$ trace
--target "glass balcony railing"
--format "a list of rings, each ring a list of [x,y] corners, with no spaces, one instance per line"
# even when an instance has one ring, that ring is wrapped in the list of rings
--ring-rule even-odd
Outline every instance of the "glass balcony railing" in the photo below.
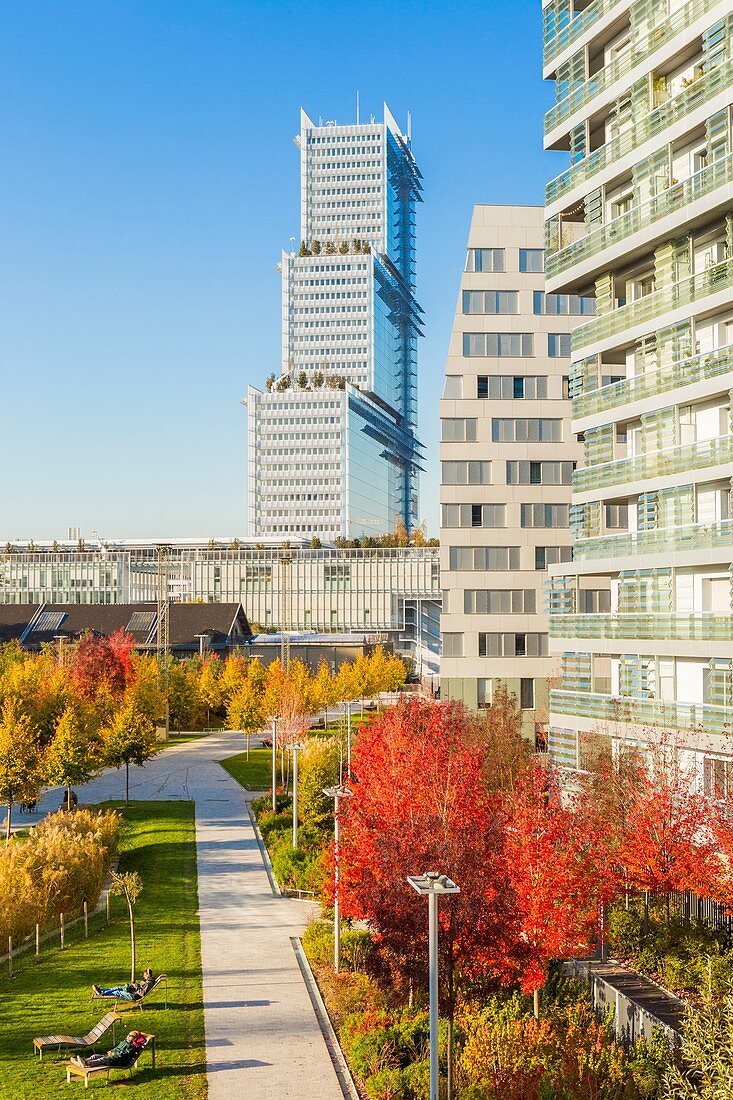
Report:
[[[583,467],[573,474],[573,492],[581,492],[606,486],[647,479],[675,473],[696,470],[733,461],[733,434],[720,437],[641,454],[636,456]]]
[[[683,210],[688,204],[712,192],[733,180],[733,155],[728,155],[712,163],[682,182],[674,184],[649,201],[633,208],[611,221],[592,230],[585,235],[554,252],[546,253],[546,274],[548,278],[558,274],[589,258],[600,254],[603,250],[672,213]]]
[[[701,76],[691,85],[659,106],[569,168],[546,186],[546,206],[563,197],[579,184],[591,179],[594,175],[627,153],[632,153],[645,141],[658,135],[728,86],[733,78],[733,58],[729,58]]]
[[[727,735],[733,732],[733,708],[708,704],[692,704],[658,700],[623,697],[587,692],[576,692],[560,689],[551,691],[550,713],[571,715],[605,723],[610,722],[630,723],[646,726],[660,727],[672,731],[688,731]]]
[[[714,351],[699,354],[660,368],[595,389],[585,391],[572,399],[572,414],[575,419],[617,408],[646,397],[659,395],[707,378],[712,378],[733,370],[733,345],[727,345]]]
[[[549,616],[549,634],[551,638],[623,640],[635,640],[716,641],[730,641],[733,634],[733,615],[701,614],[660,614],[652,612],[626,614],[553,614]]]
[[[646,554],[706,550],[722,548],[733,553],[733,521],[726,520],[711,524],[695,524],[622,533],[614,535],[606,535],[576,540],[573,545],[573,560],[626,559],[633,556]]]
[[[660,317],[678,307],[694,303],[717,291],[730,289],[733,284],[733,260],[729,259],[706,269],[692,276],[671,284],[609,312],[599,316],[572,331],[572,348],[574,353],[582,348],[605,338],[627,332],[635,326]]]
[[[638,42],[632,45],[598,72],[578,86],[545,114],[545,135],[549,133],[561,123],[619,79],[647,60],[652,52],[688,28],[693,20],[703,15],[714,6],[717,0],[690,0],[671,14]]]
[[[584,10],[576,15],[570,22],[551,37],[546,39],[543,52],[544,65],[547,65],[564,50],[575,42],[596,22],[612,9],[618,6],[620,10],[630,6],[629,0],[622,6],[618,0],[595,0]]]

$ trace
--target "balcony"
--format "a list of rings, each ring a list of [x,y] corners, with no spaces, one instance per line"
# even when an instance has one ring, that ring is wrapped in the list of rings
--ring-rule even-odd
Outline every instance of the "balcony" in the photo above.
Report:
[[[715,466],[733,461],[733,434],[646,453],[628,458],[587,466],[575,471],[573,475],[573,491],[577,493],[612,485],[657,478],[667,475]]]
[[[733,642],[733,615],[699,614],[661,614],[649,612],[628,614],[550,614],[549,619],[549,634],[551,638],[567,639],[642,640],[709,641]]]
[[[550,38],[545,31],[545,40],[543,54],[543,63],[546,68],[557,56],[580,38],[591,26],[613,9],[619,5],[619,0],[594,0],[587,8],[578,14],[564,27]]]
[[[669,100],[659,106],[557,177],[546,186],[545,203],[549,206],[567,194],[576,186],[588,180],[626,154],[636,152],[643,143],[661,133],[674,123],[681,120],[694,109],[704,104],[719,92],[724,91],[733,79],[733,58],[729,58],[698,78],[694,83]]]
[[[599,388],[582,392],[572,400],[572,417],[578,419],[623,406],[647,397],[660,395],[701,380],[718,376],[733,370],[733,345],[727,345],[722,348],[678,361],[671,365],[663,367]]]
[[[667,554],[688,551],[706,551],[721,549],[730,554],[733,562],[733,521],[726,520],[707,525],[695,524],[623,533],[615,535],[607,535],[577,540],[573,545],[573,561],[581,561],[626,559],[640,555],[660,553]]]
[[[606,723],[630,723],[648,727],[656,727],[671,731],[683,731],[704,732],[708,734],[729,735],[733,730],[733,708],[708,704],[691,704],[651,699],[612,696],[596,693],[561,690],[552,690],[550,709],[553,714],[564,714]]]
[[[583,261],[597,255],[612,245],[620,242],[632,234],[653,224],[668,215],[680,211],[696,200],[733,181],[733,153],[712,163],[680,183],[675,183],[649,201],[633,208],[611,221],[592,230],[583,236],[554,252],[546,253],[546,275],[549,279]]]
[[[689,0],[686,4],[670,14],[664,21],[655,27],[643,38],[631,46],[598,72],[577,87],[545,114],[544,135],[549,134],[561,123],[615,82],[638,66],[647,62],[652,52],[688,28],[695,19],[703,15],[713,7],[717,0]]]
[[[572,353],[606,338],[628,333],[636,326],[661,317],[675,308],[692,304],[720,290],[729,290],[733,285],[733,260],[729,259],[687,278],[659,289],[635,301],[598,316],[593,320],[575,329],[572,334]]]

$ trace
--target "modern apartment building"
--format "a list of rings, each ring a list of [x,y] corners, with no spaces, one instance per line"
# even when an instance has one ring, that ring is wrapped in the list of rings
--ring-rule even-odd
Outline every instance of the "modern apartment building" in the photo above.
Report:
[[[583,452],[571,428],[569,396],[570,330],[583,314],[594,312],[594,301],[572,294],[545,294],[542,207],[478,205],[474,208],[447,363],[441,414],[441,583],[443,587],[441,697],[460,699],[473,708],[489,705],[497,682],[503,680],[522,705],[525,735],[545,736],[548,716],[548,681],[559,672],[559,660],[549,654],[545,588],[548,566],[571,559],[569,513],[572,473]]]
[[[415,297],[415,207],[421,196],[421,177],[412,154],[409,134],[403,134],[385,105],[383,121],[341,126],[334,122],[316,125],[301,111],[300,149],[301,167],[301,241],[299,249],[282,255],[282,359],[279,376],[270,375],[266,391],[248,388],[248,524],[250,536],[317,535],[326,540],[388,532],[401,520],[410,529],[418,522],[418,478],[422,449],[417,437],[417,348],[422,313]]]
[[[297,633],[386,634],[397,651],[413,658],[417,671],[426,678],[437,677],[439,669],[440,566],[437,547],[338,549],[332,546],[313,549],[301,540],[273,540],[264,545],[253,540],[225,539],[216,540],[172,539],[165,541],[165,578],[169,599],[176,603],[241,603],[254,630],[286,628]],[[158,591],[160,551],[153,540],[86,541],[82,547],[74,540],[65,542],[9,543],[0,555],[0,604],[121,604],[155,602]]]
[[[554,569],[550,624],[551,648],[562,661],[562,686],[552,693],[550,747],[557,762],[576,769],[590,767],[597,748],[662,736],[676,740],[704,790],[727,787],[731,770],[733,619],[730,612],[733,541],[730,501],[733,448],[730,399],[733,382],[733,147],[730,142],[733,95],[732,0],[594,0],[589,5],[552,0],[544,6],[545,76],[556,81],[557,102],[544,119],[546,146],[569,151],[570,166],[546,187],[546,269],[548,293],[596,295],[597,315],[574,330],[572,338],[573,431],[585,437],[585,460],[573,483],[574,562]]]

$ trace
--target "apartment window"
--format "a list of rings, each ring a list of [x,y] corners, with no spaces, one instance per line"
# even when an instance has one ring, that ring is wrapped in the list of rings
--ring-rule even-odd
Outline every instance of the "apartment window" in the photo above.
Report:
[[[477,397],[481,399],[502,400],[543,400],[547,398],[547,377],[526,375],[520,376],[508,375],[494,375],[490,376],[477,376]]]
[[[448,375],[445,378],[443,397],[445,399],[461,399],[463,395],[462,390],[462,376]]]
[[[575,463],[568,461],[537,461],[511,460],[506,462],[506,483],[510,485],[571,485]]]
[[[562,376],[562,398],[568,401],[571,397],[570,386],[570,376]]]
[[[506,506],[502,504],[446,504],[442,506],[441,526],[445,528],[468,527],[506,528]]]
[[[539,657],[548,655],[548,634],[532,633],[479,633],[478,638],[479,657]]]
[[[611,608],[610,593],[609,589],[580,589],[578,593],[578,604],[580,613],[587,614],[610,613]]]
[[[482,590],[464,590],[464,614],[536,614],[536,589],[506,589]]]
[[[548,357],[552,358],[563,357],[571,357],[571,333],[548,333]]]
[[[463,634],[455,632],[444,632],[442,635],[442,657],[463,657]]]
[[[505,250],[501,248],[468,248],[465,271],[470,272],[503,272],[505,268]]]
[[[468,357],[529,357],[533,355],[533,333],[463,333],[463,356]]]
[[[442,434],[441,438],[442,442],[475,442],[477,437],[477,418],[444,418],[441,420]]]
[[[546,294],[540,291],[533,291],[533,311],[535,315],[573,315],[582,316],[595,314],[595,298],[561,294]]]
[[[492,442],[562,442],[562,419],[508,418],[493,418],[492,423]]]
[[[535,570],[544,570],[550,565],[572,561],[572,546],[535,546]]]
[[[535,703],[534,679],[530,678],[520,678],[520,708],[524,710],[527,709],[534,709]]]
[[[479,708],[486,708],[492,706],[493,696],[493,681],[488,678],[477,678],[477,704]]]
[[[728,799],[733,792],[733,762],[725,759],[712,757],[705,757],[703,770],[704,792],[707,797],[718,799]]]
[[[491,484],[491,461],[442,461],[441,482],[445,485],[486,485]]]
[[[628,530],[628,504],[607,504],[605,507],[605,521],[606,529],[617,529]]]
[[[468,315],[515,315],[519,313],[519,297],[517,291],[481,290],[464,290],[462,294],[462,313]]]
[[[520,554],[518,546],[494,546],[472,547],[451,546],[449,552],[449,569],[453,571],[514,571],[520,569]]]
[[[521,504],[521,528],[567,528],[569,523],[569,506],[565,504],[552,504],[535,503],[533,504]]]
[[[544,271],[544,249],[519,249],[519,271],[526,273],[540,273]]]

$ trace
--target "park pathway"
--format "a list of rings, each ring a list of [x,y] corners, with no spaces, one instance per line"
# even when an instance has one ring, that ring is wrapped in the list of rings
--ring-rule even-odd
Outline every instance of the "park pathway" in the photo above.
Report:
[[[163,751],[144,768],[130,769],[130,797],[136,799],[192,799],[195,803],[208,1084],[210,1100],[290,1100],[343,1100],[343,1094],[290,940],[301,934],[314,908],[311,903],[273,896],[245,802],[252,797],[221,768],[218,761],[244,750],[244,738],[238,734],[215,734]],[[124,770],[108,772],[77,791],[81,803],[124,797]],[[47,795],[39,810],[57,809],[61,796],[58,789]],[[152,960],[162,970],[166,960]]]

